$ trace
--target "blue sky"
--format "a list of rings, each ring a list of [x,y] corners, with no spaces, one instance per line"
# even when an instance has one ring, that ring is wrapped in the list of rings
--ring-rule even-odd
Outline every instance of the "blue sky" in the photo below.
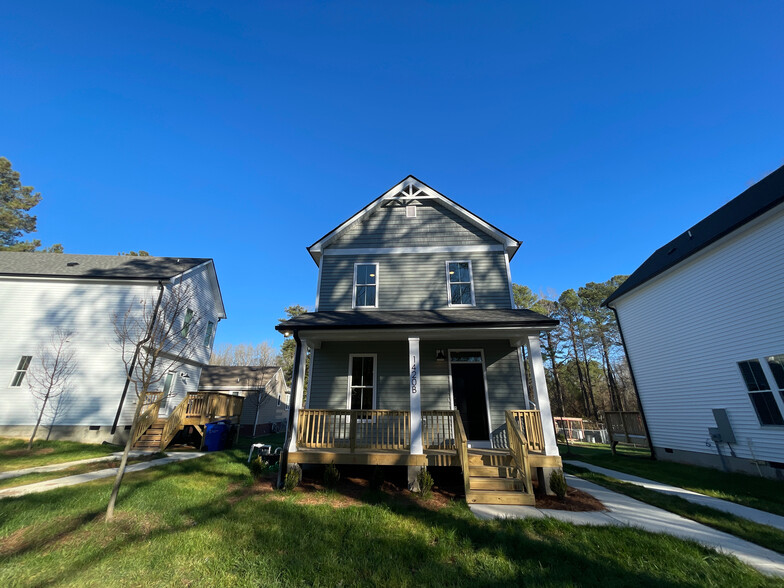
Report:
[[[651,252],[784,163],[784,2],[423,3],[329,2],[30,2],[6,4],[0,46],[0,151],[41,194],[38,237],[46,244],[62,242],[67,252],[109,254],[143,248],[156,255],[214,257],[229,317],[218,329],[217,342],[281,342],[273,327],[286,305],[314,305],[317,269],[304,248],[410,173],[525,243],[512,263],[513,281],[553,293],[634,270]]]

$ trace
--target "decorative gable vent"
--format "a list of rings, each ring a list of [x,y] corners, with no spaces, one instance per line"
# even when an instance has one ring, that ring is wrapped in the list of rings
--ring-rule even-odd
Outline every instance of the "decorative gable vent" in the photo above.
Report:
[[[416,206],[412,205],[407,205],[406,208],[406,217],[409,218],[414,218],[417,216],[416,213]]]

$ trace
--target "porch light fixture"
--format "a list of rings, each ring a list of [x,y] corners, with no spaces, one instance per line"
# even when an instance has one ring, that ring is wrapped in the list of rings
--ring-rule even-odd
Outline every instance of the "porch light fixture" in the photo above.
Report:
[[[284,337],[288,337],[291,336],[291,332],[287,331],[284,331],[283,333]]]
[[[437,349],[436,352],[436,361],[439,362],[444,362],[446,359],[445,354],[443,349]]]

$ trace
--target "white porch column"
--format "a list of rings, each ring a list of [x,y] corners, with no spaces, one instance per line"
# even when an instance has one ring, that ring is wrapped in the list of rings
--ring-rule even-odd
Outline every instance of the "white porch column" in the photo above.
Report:
[[[420,366],[419,338],[408,338],[409,352],[409,364],[410,398],[411,445],[410,454],[423,454],[422,431],[421,406],[421,389]]]
[[[549,456],[559,456],[547,387],[543,362],[538,335],[527,335],[526,340],[533,391],[536,397],[536,402],[540,413],[545,444],[545,454]]]
[[[296,452],[297,448],[296,444],[298,424],[298,417],[304,395],[304,378],[307,355],[307,345],[303,342],[298,344],[296,352],[299,356],[295,358],[295,364],[297,371],[292,376],[292,387],[289,411],[293,410],[293,414],[292,429],[288,447],[288,452]]]

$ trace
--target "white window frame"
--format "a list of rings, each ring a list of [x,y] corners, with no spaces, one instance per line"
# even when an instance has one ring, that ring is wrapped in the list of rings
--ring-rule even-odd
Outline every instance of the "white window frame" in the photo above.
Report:
[[[347,409],[351,411],[351,395],[353,371],[353,362],[354,358],[362,357],[363,358],[369,357],[373,358],[373,381],[372,404],[372,409],[364,408],[360,410],[375,410],[377,401],[377,390],[378,368],[378,363],[377,354],[373,353],[365,353],[363,354],[349,354],[347,385]],[[368,419],[360,419],[364,421]]]
[[[8,387],[11,388],[21,388],[27,374],[32,364],[33,356],[21,355],[20,360],[17,364],[17,368],[14,369],[12,377]],[[29,361],[24,369],[20,369],[25,357],[29,357]],[[17,378],[21,372],[22,376],[18,384],[14,386],[14,382]]]
[[[774,405],[779,409],[780,416],[784,417],[784,392],[779,388],[771,369],[767,361],[767,357],[774,357],[781,354],[772,354],[767,354],[761,357],[754,357],[736,361],[737,372],[745,390],[751,406],[752,413],[756,419],[759,427],[765,429],[782,429],[784,425],[778,424],[764,424],[762,423],[751,399],[751,394],[770,392],[774,401]],[[768,385],[768,390],[749,391],[747,385],[740,369],[740,363],[750,362],[753,361],[758,361]]]
[[[215,334],[215,321],[208,321],[205,333],[204,347],[210,348],[213,342]],[[213,329],[210,332],[210,327]]]
[[[380,282],[379,266],[379,262],[355,262],[353,267],[352,304],[352,309],[363,309],[378,308],[380,288],[379,282]],[[371,265],[375,266],[375,297],[373,306],[357,306],[356,302],[357,280],[357,269],[359,265]]]
[[[187,338],[190,332],[191,325],[195,316],[195,311],[190,308],[186,308],[186,312],[183,318],[183,324],[180,333],[183,338]],[[188,313],[190,313],[190,318],[189,320]]]
[[[484,389],[486,404],[486,415],[488,426],[488,440],[467,440],[475,444],[474,446],[479,447],[476,443],[480,443],[488,442],[492,447],[492,434],[493,436],[492,422],[490,414],[490,406],[489,391],[487,377],[487,366],[485,358],[484,349],[478,348],[447,348],[448,376],[450,409],[455,411],[455,406],[453,392],[452,367],[452,363],[451,352],[457,352],[480,353],[484,385]],[[455,362],[458,363],[472,363],[470,362]]]
[[[471,260],[466,259],[462,260],[446,260],[445,265],[446,285],[448,305],[449,307],[460,308],[464,308],[475,307],[475,293],[472,266]],[[449,269],[449,263],[467,263],[470,277],[471,300],[471,304],[453,304],[451,294],[451,285]]]
[[[170,370],[164,374],[162,382],[161,393],[161,402],[159,406],[159,410],[165,409],[169,403],[169,396],[172,395],[176,384],[177,376],[176,371]],[[170,385],[168,391],[166,388],[166,383],[171,375]]]
[[[278,406],[278,408],[281,404],[281,396],[282,396],[280,392],[278,392],[277,397],[277,402],[276,406]]]

